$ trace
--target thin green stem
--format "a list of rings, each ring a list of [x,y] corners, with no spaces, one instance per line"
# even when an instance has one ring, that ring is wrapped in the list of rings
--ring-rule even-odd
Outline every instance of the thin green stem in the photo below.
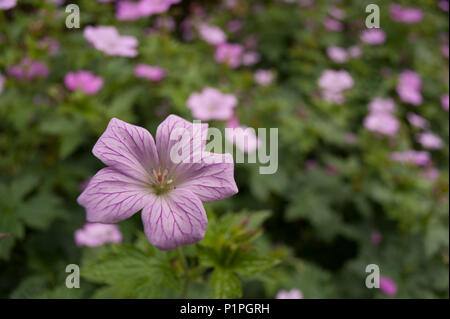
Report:
[[[184,298],[188,295],[187,294],[189,288],[190,280],[189,266],[186,258],[181,247],[179,247],[178,249],[177,247],[177,252],[182,268],[183,283],[182,288],[180,294],[180,298]]]

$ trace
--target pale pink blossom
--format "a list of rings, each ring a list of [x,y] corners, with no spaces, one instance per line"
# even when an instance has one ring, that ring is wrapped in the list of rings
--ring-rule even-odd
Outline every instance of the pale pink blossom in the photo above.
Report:
[[[415,127],[423,129],[427,127],[429,123],[428,122],[425,118],[421,117],[421,116],[414,113],[409,112],[407,115],[407,118],[410,124]]]
[[[8,10],[16,6],[17,4],[17,0],[0,0],[0,10]]]
[[[225,139],[231,143],[235,144],[238,150],[245,153],[252,153],[257,150],[260,144],[260,141],[256,134],[254,129],[241,125],[231,124],[226,128],[225,135]]]
[[[87,187],[78,198],[78,203],[86,208],[87,222],[116,223],[129,218],[140,210],[146,236],[150,243],[161,250],[171,250],[180,246],[194,244],[204,237],[208,222],[206,213],[202,203],[220,200],[236,194],[238,190],[234,178],[234,164],[231,154],[217,154],[205,152],[208,124],[193,124],[175,115],[169,115],[157,128],[156,143],[151,134],[145,129],[114,118],[110,121],[107,128],[93,148],[93,154],[109,167],[100,170],[90,181]]]
[[[327,48],[327,53],[328,57],[332,59],[334,62],[339,63],[343,63],[348,61],[349,56],[346,50],[343,48],[335,46],[331,46]]]
[[[318,80],[318,84],[322,91],[322,96],[326,101],[338,104],[342,104],[345,100],[343,93],[343,91],[349,89],[353,87],[354,83],[353,79],[347,71],[343,70],[338,71],[332,70],[324,70]]]
[[[295,288],[288,291],[284,290],[280,290],[277,294],[276,299],[303,299],[303,295],[301,291]]]
[[[226,34],[223,32],[221,28],[204,23],[203,23],[198,26],[198,31],[201,38],[208,43],[214,45],[218,45],[222,43],[226,42]]]
[[[4,84],[6,80],[4,76],[0,73],[0,94],[2,93],[4,88]]]
[[[422,175],[423,177],[424,178],[431,181],[434,181],[438,179],[440,175],[439,170],[434,167],[429,167],[424,171]]]
[[[242,57],[242,64],[246,66],[251,66],[259,62],[260,60],[260,54],[254,51],[248,51],[250,52],[245,52]]]
[[[441,102],[443,109],[449,111],[449,94],[445,94],[441,95]]]
[[[348,54],[353,58],[358,58],[362,56],[362,51],[360,47],[356,45],[354,45],[348,48]]]
[[[368,105],[370,112],[377,112],[390,113],[394,111],[396,107],[395,104],[394,100],[390,98],[382,99],[384,98],[375,98]]]
[[[97,247],[109,243],[122,243],[122,234],[119,229],[116,225],[109,224],[95,223],[86,223],[83,228],[79,229],[75,232],[75,241],[78,246]]]
[[[264,70],[260,69],[262,70],[257,70],[254,74],[254,81],[262,86],[268,86],[272,84],[274,82],[275,78],[275,73],[272,71],[268,70]]]
[[[417,135],[417,140],[424,148],[431,149],[439,149],[443,147],[443,142],[441,138],[435,134],[431,132],[426,132]]]
[[[386,35],[384,31],[380,29],[372,28],[374,29],[368,29],[363,31],[360,36],[361,41],[362,41],[367,44],[374,45],[378,45],[383,44],[386,40]]]
[[[91,26],[87,26],[84,30],[83,34],[87,41],[93,45],[96,49],[105,53],[108,55],[117,56],[130,57],[134,57],[138,55],[136,48],[138,45],[138,40],[132,36],[120,35],[115,27],[111,26],[101,26],[95,27]]]
[[[134,72],[135,76],[139,78],[143,78],[153,82],[158,82],[162,80],[166,75],[166,71],[162,68],[157,66],[153,66],[145,64],[139,64],[135,67]]]
[[[220,63],[224,63],[231,67],[231,68],[235,68],[239,66],[241,62],[241,57],[243,53],[243,48],[240,44],[220,43],[216,48],[215,56],[215,60]]]
[[[367,130],[383,135],[390,136],[394,136],[397,134],[399,127],[399,122],[392,114],[384,112],[371,112],[364,120],[364,126]]]
[[[404,7],[396,3],[391,3],[390,8],[391,19],[395,21],[410,24],[421,22],[423,18],[423,14],[422,10],[415,8]]]
[[[92,72],[82,70],[77,72],[70,72],[66,74],[64,81],[67,88],[72,91],[76,91],[79,90],[89,95],[95,95],[103,86],[103,78],[99,77],[93,75]]]
[[[331,31],[341,31],[343,30],[343,26],[341,22],[330,18],[326,18],[323,22],[325,28]]]
[[[410,70],[404,70],[399,76],[398,80],[398,84],[396,90],[400,98],[403,102],[411,104],[417,106],[422,103],[422,96],[420,91],[422,83],[421,82],[420,76],[416,73]]]
[[[393,152],[391,155],[391,159],[394,161],[406,164],[414,164],[420,166],[425,166],[429,164],[431,160],[429,152],[424,151],[406,150],[407,151],[397,152]]]
[[[212,120],[227,120],[232,117],[234,108],[236,107],[238,102],[235,96],[231,94],[224,94],[215,88],[207,87],[200,93],[192,93],[187,100],[187,106],[191,111],[194,118],[205,121]]]

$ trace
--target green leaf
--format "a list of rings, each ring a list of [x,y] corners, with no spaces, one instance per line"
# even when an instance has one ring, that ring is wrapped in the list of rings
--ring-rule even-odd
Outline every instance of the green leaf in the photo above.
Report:
[[[212,292],[213,298],[222,299],[234,298],[238,298],[242,297],[242,289],[241,284],[237,276],[230,270],[220,268],[216,268],[213,272],[210,279],[210,284],[212,288]]]

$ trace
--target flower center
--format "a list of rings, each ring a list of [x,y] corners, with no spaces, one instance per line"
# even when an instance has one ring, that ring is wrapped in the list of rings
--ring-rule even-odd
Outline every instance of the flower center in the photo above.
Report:
[[[159,195],[165,193],[173,188],[173,181],[169,173],[169,169],[164,169],[161,173],[161,169],[156,170],[152,168],[152,173],[150,181],[151,185],[151,186],[157,195]]]

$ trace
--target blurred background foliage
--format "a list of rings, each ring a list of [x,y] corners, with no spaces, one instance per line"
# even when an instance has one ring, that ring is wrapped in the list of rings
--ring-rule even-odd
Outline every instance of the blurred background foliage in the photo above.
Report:
[[[26,83],[8,77],[0,97],[0,233],[13,234],[0,240],[0,298],[179,297],[228,297],[273,298],[280,289],[300,288],[306,298],[382,298],[382,292],[364,287],[366,264],[379,264],[382,273],[397,282],[399,298],[448,298],[448,253],[449,245],[448,194],[449,132],[448,113],[441,108],[440,95],[448,92],[448,61],[439,50],[443,37],[448,39],[448,12],[441,11],[433,0],[397,2],[422,8],[425,19],[419,24],[409,25],[391,21],[387,1],[316,1],[309,7],[278,1],[239,1],[235,8],[225,9],[222,1],[183,0],[162,15],[130,22],[115,20],[114,4],[89,0],[77,1],[81,11],[81,29],[66,29],[64,8],[46,1],[22,0],[14,10],[0,11],[0,73],[26,57],[47,62],[50,69],[49,77]],[[75,246],[74,232],[85,223],[85,210],[76,203],[83,182],[103,166],[90,151],[112,116],[145,127],[154,135],[157,125],[171,112],[192,121],[186,101],[190,93],[199,91],[206,85],[238,96],[237,116],[240,122],[252,127],[273,127],[279,129],[279,168],[275,175],[260,175],[257,164],[237,164],[234,172],[240,194],[220,202],[206,204],[210,224],[205,239],[196,245],[183,248],[186,265],[175,251],[161,252],[145,241],[139,215],[119,224],[125,243],[92,248]],[[214,48],[197,37],[185,40],[179,25],[199,7],[206,9],[208,22],[224,29],[229,21],[239,19],[243,27],[237,32],[227,32],[229,42],[241,43],[257,37],[256,51],[262,56],[258,65],[233,69],[214,62]],[[431,181],[423,177],[423,168],[394,162],[389,159],[391,151],[408,148],[420,148],[414,140],[415,131],[406,120],[406,114],[412,110],[428,119],[432,130],[444,140],[444,148],[432,152],[432,159],[439,172],[439,178]],[[114,25],[124,34],[137,36],[139,55],[134,59],[107,56],[89,46],[81,32],[86,25]],[[391,97],[396,100],[400,131],[395,139],[381,138],[366,130],[362,124],[370,101],[377,97]],[[356,84],[347,94],[344,105],[331,104],[320,99],[317,80],[324,69],[347,69]],[[402,103],[395,93],[396,75],[405,69],[415,70],[422,76],[424,101],[419,108]],[[379,46],[361,45],[359,38],[366,17],[365,8],[368,3],[378,3],[381,10],[381,25],[387,36],[386,44]],[[104,87],[93,97],[64,88],[65,73],[80,69],[89,70],[105,79]],[[361,57],[340,65],[327,58],[326,49],[331,45],[346,47],[360,43],[363,52]],[[139,62],[166,68],[168,77],[153,85],[134,76],[133,68]],[[345,11],[343,32],[331,32],[321,24],[333,4]],[[81,289],[65,289],[66,264],[81,264]],[[270,69],[276,73],[276,83],[266,87],[255,84],[252,74],[257,69]],[[46,35],[61,42],[59,51],[51,55],[37,44]],[[161,27],[149,32],[157,18],[174,19],[178,28],[172,31]],[[382,243],[374,244],[371,239],[374,232],[382,235]],[[192,278],[186,292],[182,278]],[[350,144],[345,140],[351,132],[356,141]],[[315,168],[306,168],[309,160],[315,160]],[[224,123],[210,122],[211,126],[223,128]]]

